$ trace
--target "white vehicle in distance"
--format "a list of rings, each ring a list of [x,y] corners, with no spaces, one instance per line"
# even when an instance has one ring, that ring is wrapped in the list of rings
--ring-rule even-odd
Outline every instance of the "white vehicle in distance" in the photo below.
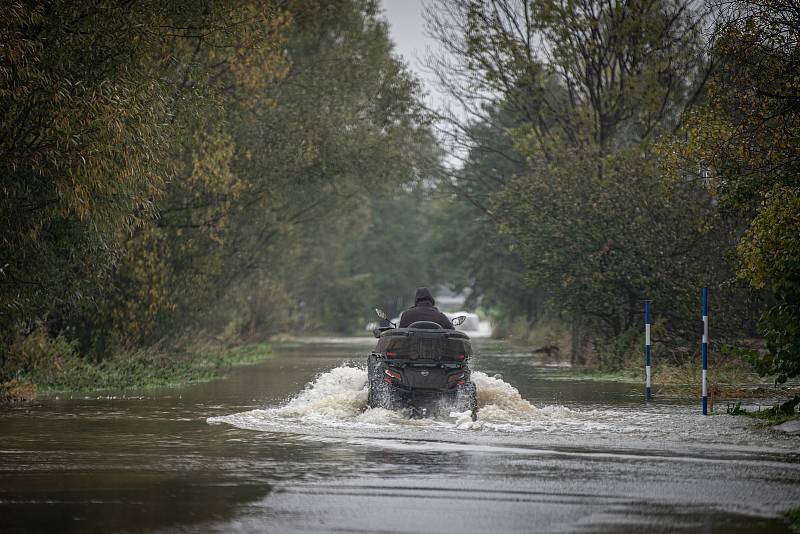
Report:
[[[456,311],[458,312],[446,313],[447,317],[452,320],[454,317],[461,316],[466,316],[466,319],[459,325],[455,327],[458,330],[467,333],[471,338],[478,337],[490,337],[492,332],[491,326],[489,321],[481,321],[479,316],[475,313],[464,311]]]

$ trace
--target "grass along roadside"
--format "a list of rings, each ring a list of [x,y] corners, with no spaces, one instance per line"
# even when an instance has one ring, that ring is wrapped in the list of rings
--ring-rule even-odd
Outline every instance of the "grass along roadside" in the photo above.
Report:
[[[779,386],[775,386],[773,378],[758,376],[749,365],[738,360],[710,366],[708,378],[709,388],[713,390],[717,401],[745,399],[786,399],[800,393],[800,384],[793,382]],[[695,365],[674,365],[662,364],[652,367],[651,383],[655,394],[674,396],[700,396],[701,372],[699,362]],[[641,369],[626,368],[617,370],[606,370],[589,367],[557,367],[547,370],[547,377],[553,379],[612,382],[616,382],[645,385],[645,374],[643,364]]]
[[[612,381],[636,383],[645,383],[645,370],[643,360],[638,367],[628,366],[618,369],[604,369],[590,366],[580,367],[559,367],[552,370],[547,376],[587,380]],[[651,378],[654,385],[670,387],[694,386],[700,383],[701,375],[699,360],[696,364],[673,365],[661,363],[652,367]],[[771,379],[758,376],[749,365],[737,361],[709,367],[709,381],[721,384],[749,384],[757,386],[768,386],[773,383]]]
[[[796,533],[800,533],[800,507],[796,507],[788,511],[784,514],[788,521],[792,531]]]
[[[516,351],[537,359],[546,367],[546,377],[555,379],[631,383],[645,385],[644,353],[644,336],[640,328],[633,328],[615,337],[596,338],[582,357],[583,365],[571,364],[572,346],[567,325],[554,319],[545,318],[532,325],[525,323],[506,325],[504,330]],[[712,345],[709,355],[708,381],[718,399],[769,398],[788,398],[800,392],[800,382],[796,381],[776,388],[773,377],[760,377],[742,353],[727,347],[728,342]],[[699,345],[691,340],[675,337],[668,337],[664,323],[660,321],[652,327],[661,340],[653,345],[651,382],[655,393],[673,396],[700,395],[701,371]],[[759,346],[759,340],[741,339],[736,342],[736,346],[749,347]]]
[[[772,426],[779,425],[800,418],[800,413],[798,413],[798,407],[800,407],[800,395],[795,395],[793,398],[783,403],[776,404],[768,408],[763,408],[759,406],[757,410],[749,410],[741,407],[741,401],[727,406],[727,414],[737,416],[747,416],[759,420],[762,426]]]
[[[256,363],[269,357],[273,354],[268,344],[262,343],[227,346],[200,345],[180,349],[157,347],[120,352],[98,363],[92,363],[80,357],[74,344],[61,339],[34,338],[26,340],[4,364],[15,371],[13,377],[0,384],[0,404],[31,401],[37,397],[60,393],[79,393],[108,390],[140,390],[158,387],[170,387],[211,380],[225,375],[231,367]]]

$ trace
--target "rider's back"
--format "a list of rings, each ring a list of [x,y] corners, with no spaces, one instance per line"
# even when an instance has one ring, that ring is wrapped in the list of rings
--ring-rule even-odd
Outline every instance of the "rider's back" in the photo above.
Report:
[[[401,328],[405,328],[417,321],[429,321],[439,324],[442,328],[449,329],[454,329],[454,327],[446,315],[441,312],[434,306],[435,301],[429,290],[423,287],[417,289],[415,297],[415,305],[402,313],[399,326]]]

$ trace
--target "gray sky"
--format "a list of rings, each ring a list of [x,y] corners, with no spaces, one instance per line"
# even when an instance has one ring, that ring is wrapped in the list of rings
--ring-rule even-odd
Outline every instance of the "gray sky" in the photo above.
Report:
[[[428,106],[439,111],[452,113],[464,121],[467,115],[460,103],[439,90],[437,79],[434,75],[427,73],[423,63],[426,57],[432,53],[441,53],[441,48],[436,40],[425,35],[423,11],[423,2],[432,6],[436,5],[434,0],[380,0],[383,8],[384,18],[389,22],[390,36],[395,45],[395,52],[400,55],[413,73],[420,79],[427,94],[425,101]],[[449,167],[459,167],[466,152],[463,145],[459,143],[453,143],[453,139],[439,131],[439,138],[448,155],[444,157],[444,164]]]
[[[438,49],[437,42],[425,35],[422,0],[381,0],[385,18],[389,22],[391,37],[395,44],[397,53],[402,56],[407,64],[416,75],[422,80],[429,95],[427,100],[428,104],[437,107],[448,100],[445,95],[441,94],[437,89],[434,77],[425,73],[422,64],[426,55],[430,52]]]

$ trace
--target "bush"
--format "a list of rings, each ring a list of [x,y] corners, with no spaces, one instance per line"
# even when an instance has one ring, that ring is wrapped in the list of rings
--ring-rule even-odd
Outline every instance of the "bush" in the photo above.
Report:
[[[85,391],[109,389],[141,389],[160,386],[167,386],[212,379],[223,375],[232,365],[253,363],[262,360],[270,351],[264,344],[249,345],[232,348],[195,344],[182,348],[156,345],[132,350],[119,350],[98,363],[87,361],[79,354],[77,341],[71,341],[62,336],[52,338],[40,329],[25,336],[20,335],[7,351],[0,373],[0,401],[12,402],[33,399],[37,388],[50,391]]]
[[[34,400],[36,396],[35,386],[29,382],[22,380],[13,379],[4,383],[0,383],[0,404],[9,403],[26,402]]]
[[[60,336],[53,338],[39,329],[27,335],[19,335],[7,352],[0,374],[1,382],[18,381],[28,381],[45,388],[57,389],[78,383],[92,386],[100,377],[96,368],[79,357],[76,341],[72,341]]]
[[[596,350],[596,359],[598,368],[603,371],[618,371],[635,367],[641,367],[643,364],[644,339],[641,329],[632,328],[618,336],[598,339],[595,344]]]

